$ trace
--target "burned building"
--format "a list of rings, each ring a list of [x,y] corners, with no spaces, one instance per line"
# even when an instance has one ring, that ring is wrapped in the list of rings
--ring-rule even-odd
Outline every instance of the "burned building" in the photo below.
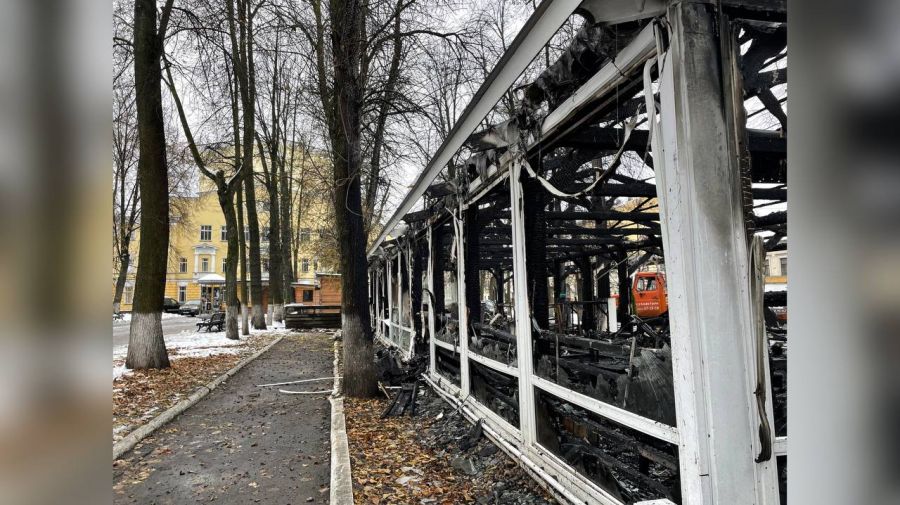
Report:
[[[407,357],[429,355],[428,382],[471,417],[483,420],[486,432],[561,500],[576,503],[628,504],[656,500],[688,504],[783,503],[785,493],[787,332],[784,322],[786,291],[765,291],[765,252],[787,249],[786,68],[785,2],[543,1],[483,85],[369,251],[371,318],[378,337]],[[534,81],[515,87],[518,103],[515,114],[485,130],[482,120],[565,21],[578,18],[579,32]]]

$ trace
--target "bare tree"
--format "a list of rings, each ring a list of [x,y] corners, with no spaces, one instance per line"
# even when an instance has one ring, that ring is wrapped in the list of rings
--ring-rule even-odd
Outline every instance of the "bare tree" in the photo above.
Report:
[[[167,368],[169,361],[163,337],[161,318],[165,288],[169,234],[169,185],[161,90],[162,77],[160,64],[164,39],[174,0],[166,0],[157,26],[157,8],[155,0],[135,0],[133,45],[136,106],[139,153],[138,171],[141,206],[141,229],[138,269],[136,279],[132,318],[126,364],[127,368]]]
[[[136,173],[137,161],[137,132],[135,102],[133,91],[133,79],[129,84],[126,78],[115,79],[113,85],[113,224],[114,267],[116,275],[113,303],[114,313],[118,313],[131,261],[131,247],[133,236],[138,227],[139,207],[139,196]]]
[[[237,320],[240,312],[240,302],[237,295],[237,269],[239,250],[239,237],[237,217],[234,205],[235,194],[240,188],[242,172],[247,166],[236,161],[237,167],[234,173],[226,180],[224,169],[219,169],[214,173],[207,168],[207,162],[201,154],[197,146],[171,73],[171,68],[167,63],[166,70],[168,79],[166,82],[175,103],[188,145],[194,161],[201,173],[215,183],[217,190],[217,195],[226,223],[227,250],[225,275],[226,331],[226,338],[239,340]]]

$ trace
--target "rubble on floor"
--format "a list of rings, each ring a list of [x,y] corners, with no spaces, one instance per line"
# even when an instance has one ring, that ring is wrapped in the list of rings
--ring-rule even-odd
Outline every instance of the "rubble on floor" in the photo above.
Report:
[[[472,425],[428,387],[421,385],[417,398],[416,416],[380,418],[389,401],[385,399],[369,400],[346,399],[347,427],[351,457],[355,499],[357,503],[451,504],[468,503],[503,505],[542,505],[556,503],[523,469],[483,435],[480,424]]]

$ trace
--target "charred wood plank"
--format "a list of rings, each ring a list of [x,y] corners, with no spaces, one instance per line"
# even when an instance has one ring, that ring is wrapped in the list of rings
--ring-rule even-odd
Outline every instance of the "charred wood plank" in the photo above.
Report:
[[[659,221],[659,214],[652,212],[630,212],[608,211],[580,211],[576,212],[564,211],[559,212],[546,212],[546,220],[565,221],[588,220],[611,220],[641,222],[648,222]]]

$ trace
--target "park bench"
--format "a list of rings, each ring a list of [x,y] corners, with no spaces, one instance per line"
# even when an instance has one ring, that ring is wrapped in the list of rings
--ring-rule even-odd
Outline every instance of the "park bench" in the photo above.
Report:
[[[208,332],[212,332],[214,327],[216,329],[215,331],[222,331],[224,325],[225,319],[225,312],[217,312],[212,314],[209,318],[202,320],[196,324],[199,331],[204,328],[206,328]]]

